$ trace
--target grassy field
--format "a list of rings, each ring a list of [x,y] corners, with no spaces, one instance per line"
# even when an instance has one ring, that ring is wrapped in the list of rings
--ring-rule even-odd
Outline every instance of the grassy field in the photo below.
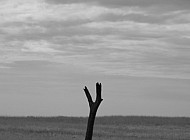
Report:
[[[154,117],[130,116],[126,117],[118,116],[111,116],[109,117],[97,117],[96,120],[94,130],[93,140],[190,140],[190,118],[180,118],[158,117]],[[0,140],[84,140],[86,128],[87,118],[67,117],[0,117]]]

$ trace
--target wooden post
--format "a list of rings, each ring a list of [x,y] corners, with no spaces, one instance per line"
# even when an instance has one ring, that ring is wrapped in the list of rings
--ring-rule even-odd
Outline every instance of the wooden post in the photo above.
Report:
[[[85,140],[92,140],[93,131],[94,123],[97,111],[100,104],[103,100],[101,97],[101,87],[102,89],[101,83],[96,83],[96,99],[94,103],[90,94],[89,91],[85,85],[84,91],[88,100],[89,105],[90,109],[90,111],[88,121],[87,127]]]

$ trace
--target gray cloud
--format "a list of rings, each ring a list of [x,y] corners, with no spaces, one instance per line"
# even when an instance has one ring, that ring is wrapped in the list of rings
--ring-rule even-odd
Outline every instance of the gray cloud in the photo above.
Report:
[[[141,7],[146,8],[148,7],[157,8],[155,7],[160,8],[163,10],[170,10],[189,9],[190,4],[189,0],[158,0],[160,1],[156,0],[116,0],[118,1],[112,0],[46,0],[46,2],[53,4],[63,4],[80,3],[89,3],[96,4],[107,7],[128,7],[126,6],[135,7]]]
[[[1,18],[5,20],[0,21],[1,42],[1,54],[0,58],[2,63],[8,63],[16,61],[42,60],[60,63],[73,63],[92,70],[93,69],[108,74],[130,75],[163,77],[167,76],[173,78],[189,78],[189,72],[190,68],[188,47],[190,38],[190,31],[188,17],[190,11],[185,7],[190,3],[187,1],[172,1],[168,0],[164,1],[136,0],[133,1],[129,0],[110,1],[106,0],[100,1],[86,1],[82,0],[78,1],[50,1],[42,2],[42,0],[35,0],[29,4],[22,0],[19,6],[17,1],[12,2],[4,1],[4,5],[1,4]],[[14,4],[18,7],[14,9]],[[183,22],[178,22],[183,18]]]

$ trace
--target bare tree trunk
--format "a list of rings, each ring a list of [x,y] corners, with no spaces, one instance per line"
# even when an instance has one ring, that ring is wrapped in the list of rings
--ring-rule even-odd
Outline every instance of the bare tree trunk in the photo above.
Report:
[[[94,103],[92,99],[92,98],[86,86],[85,85],[84,91],[88,100],[89,105],[90,109],[90,111],[88,121],[87,127],[85,140],[92,140],[93,131],[94,123],[97,111],[99,106],[103,99],[101,97],[101,83],[96,83],[96,99]]]

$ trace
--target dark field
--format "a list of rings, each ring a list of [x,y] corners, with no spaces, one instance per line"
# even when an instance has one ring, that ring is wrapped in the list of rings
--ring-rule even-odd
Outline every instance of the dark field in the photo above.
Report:
[[[190,118],[184,118],[150,117],[140,117],[130,116],[126,117],[116,116],[110,117],[97,117],[96,120],[94,130],[93,140],[190,140]],[[0,117],[0,140],[73,140],[84,140],[87,122],[87,118],[67,117]]]

